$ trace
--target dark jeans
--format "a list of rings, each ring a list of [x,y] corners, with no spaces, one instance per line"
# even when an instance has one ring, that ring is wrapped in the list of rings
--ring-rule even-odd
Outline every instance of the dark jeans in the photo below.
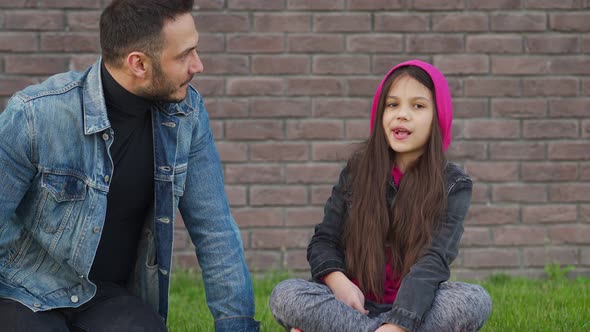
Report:
[[[13,332],[28,331],[66,332],[72,331],[79,332],[115,332],[120,331],[141,332],[163,332],[168,331],[162,319],[152,307],[145,303],[139,298],[131,294],[126,288],[113,284],[100,284],[96,295],[88,302],[77,308],[63,308],[40,312],[34,312],[18,302],[7,299],[0,299],[0,330]]]

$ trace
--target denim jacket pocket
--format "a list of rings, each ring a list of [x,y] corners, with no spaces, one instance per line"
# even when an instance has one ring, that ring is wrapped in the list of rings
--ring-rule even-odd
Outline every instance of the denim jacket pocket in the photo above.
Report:
[[[71,220],[76,217],[78,211],[81,207],[79,203],[86,198],[87,186],[85,182],[78,177],[66,174],[48,173],[43,173],[41,179],[41,187],[47,190],[48,193],[42,202],[37,215],[36,221],[39,227],[48,233],[54,233],[60,230],[70,229]]]
[[[187,163],[183,163],[185,164],[180,164],[175,167],[174,170],[174,195],[177,196],[183,196],[185,188],[185,184],[187,175]]]

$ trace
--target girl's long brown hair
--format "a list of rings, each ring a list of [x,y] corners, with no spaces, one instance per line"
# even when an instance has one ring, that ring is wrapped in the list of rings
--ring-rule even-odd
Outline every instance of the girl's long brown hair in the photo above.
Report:
[[[392,204],[389,204],[386,194],[392,178],[391,172],[394,165],[395,153],[388,144],[382,124],[382,120],[386,97],[392,84],[405,75],[412,77],[429,89],[435,99],[433,82],[426,72],[416,66],[405,66],[393,72],[384,85],[379,99],[374,128],[369,138],[348,162],[349,175],[347,188],[350,192],[350,207],[343,234],[347,273],[358,280],[361,290],[376,295],[379,299],[383,294],[386,262],[390,258],[394,272],[404,277],[410,270],[412,265],[420,258],[431,241],[436,227],[446,208],[446,186],[445,173],[446,159],[443,151],[441,134],[436,112],[433,117],[430,136],[424,153],[407,167]]]

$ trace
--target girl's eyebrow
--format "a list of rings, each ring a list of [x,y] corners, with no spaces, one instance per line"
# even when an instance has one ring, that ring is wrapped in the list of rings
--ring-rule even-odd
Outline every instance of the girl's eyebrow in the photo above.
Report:
[[[418,97],[414,97],[411,99],[422,99],[428,101],[430,101],[430,99],[426,97],[420,96],[416,96]],[[388,95],[386,99],[395,99],[399,97],[395,96],[390,95],[389,97]]]

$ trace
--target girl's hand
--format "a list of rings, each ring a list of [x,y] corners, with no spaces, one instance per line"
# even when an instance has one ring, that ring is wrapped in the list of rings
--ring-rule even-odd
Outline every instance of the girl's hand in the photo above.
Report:
[[[376,332],[406,332],[406,330],[396,325],[390,324],[384,324],[375,331]]]
[[[324,278],[325,283],[335,295],[336,299],[365,315],[369,313],[364,307],[365,300],[364,295],[360,289],[345,276],[342,272],[337,271],[328,274]]]

